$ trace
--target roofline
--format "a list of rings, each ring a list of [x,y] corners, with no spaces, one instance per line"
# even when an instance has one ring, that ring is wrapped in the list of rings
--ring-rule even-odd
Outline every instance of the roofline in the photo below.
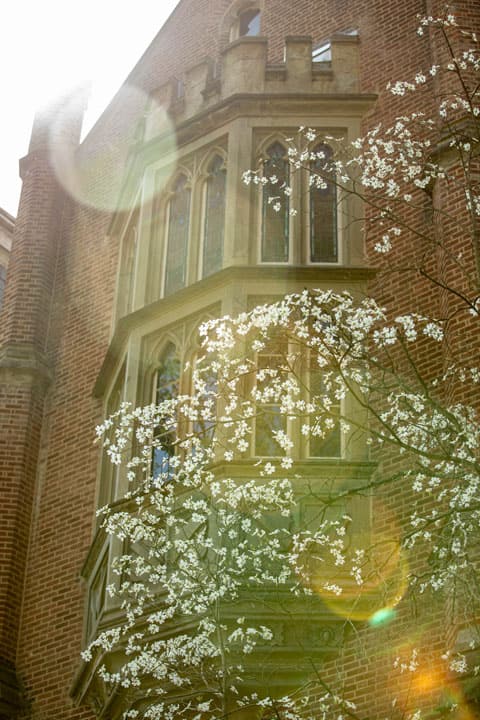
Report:
[[[0,224],[8,231],[13,232],[16,220],[16,218],[9,213],[4,209],[0,207]]]
[[[123,87],[128,84],[130,80],[145,58],[161,33],[163,33],[167,25],[176,13],[180,5],[184,3],[187,0],[179,0],[170,14],[163,23],[158,31],[153,38],[132,69],[121,84],[95,122],[81,142],[80,147],[84,146],[96,132],[103,118],[108,112]]]

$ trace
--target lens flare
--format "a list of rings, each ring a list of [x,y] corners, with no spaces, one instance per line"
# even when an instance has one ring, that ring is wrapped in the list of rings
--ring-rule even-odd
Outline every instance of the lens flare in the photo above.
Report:
[[[368,621],[371,626],[377,628],[390,622],[395,618],[395,608],[405,594],[408,586],[409,567],[405,554],[400,545],[400,531],[390,513],[383,506],[378,508],[369,531],[354,532],[353,528],[346,530],[345,539],[339,552],[334,551],[339,547],[339,539],[333,536],[331,543],[318,544],[314,542],[306,544],[298,562],[297,573],[306,587],[322,598],[323,602],[337,615],[356,621]]]
[[[373,627],[377,627],[385,625],[389,623],[396,618],[396,611],[392,608],[388,607],[384,607],[377,611],[369,618],[368,623]]]
[[[100,120],[83,143],[78,148],[73,130],[76,122],[75,115],[78,103],[74,97],[67,100],[57,110],[50,126],[49,147],[50,159],[60,185],[79,203],[107,212],[128,211],[139,204],[147,202],[166,185],[175,167],[177,150],[174,128],[164,108],[156,103],[137,87],[125,85],[113,100],[104,118]],[[153,163],[164,162],[162,172],[157,173],[156,181],[144,182],[144,169]],[[141,166],[136,167],[132,148],[142,153]],[[122,183],[117,182],[119,165],[126,168]],[[146,144],[144,140],[158,138],[158,143]],[[113,118],[111,127],[105,126],[108,118]],[[121,109],[121,118],[115,115]]]
[[[430,629],[426,629],[422,637],[417,637],[415,642],[408,641],[395,649],[395,654],[399,653],[396,668],[391,677],[391,690],[397,698],[397,707],[406,715],[412,716],[419,707],[434,707],[439,712],[438,717],[453,717],[457,720],[472,720],[476,717],[465,695],[464,679],[452,677],[452,673],[447,664],[439,659],[430,657],[432,636]],[[405,676],[409,681],[399,688],[398,681],[405,668],[409,668]],[[415,663],[416,667],[411,667],[412,657],[417,652]]]

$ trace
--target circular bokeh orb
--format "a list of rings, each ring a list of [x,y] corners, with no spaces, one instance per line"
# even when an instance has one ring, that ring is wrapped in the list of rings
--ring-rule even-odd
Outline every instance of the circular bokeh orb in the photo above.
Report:
[[[391,607],[384,607],[374,612],[368,621],[371,627],[380,627],[384,626],[388,624],[395,619],[396,615],[396,611]]]
[[[320,544],[313,542],[307,544],[298,560],[297,572],[304,586],[317,595],[335,614],[353,621],[368,621],[371,627],[378,629],[396,618],[395,608],[404,596],[408,587],[409,567],[405,553],[400,543],[401,534],[398,525],[388,510],[380,506],[372,516],[371,526],[368,531],[354,531],[354,527],[347,529],[343,546],[343,562],[338,561],[338,552],[329,549],[338,547],[338,541],[332,535],[332,543]]]
[[[174,127],[165,109],[143,91],[135,86],[126,84],[119,91],[108,108],[81,144],[77,144],[79,119],[82,109],[77,94],[72,94],[56,105],[53,118],[50,123],[49,148],[50,159],[58,181],[65,191],[79,203],[105,212],[128,211],[140,204],[148,203],[156,193],[161,192],[170,178],[176,164],[177,147]],[[145,169],[155,163],[160,165],[155,177],[144,179]],[[135,156],[142,151],[141,163],[135,163]],[[155,139],[159,142],[146,145],[148,141]],[[118,168],[124,168],[123,177]]]

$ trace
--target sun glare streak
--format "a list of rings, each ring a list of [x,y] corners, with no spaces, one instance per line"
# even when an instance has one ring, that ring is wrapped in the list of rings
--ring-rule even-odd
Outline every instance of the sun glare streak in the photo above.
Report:
[[[129,210],[140,203],[148,203],[152,198],[154,193],[160,192],[168,181],[176,161],[176,140],[173,126],[165,110],[158,106],[153,106],[147,94],[134,86],[126,85],[121,89],[122,109],[122,122],[116,129],[116,135],[107,142],[96,144],[94,148],[87,147],[78,152],[76,147],[70,140],[65,128],[76,109],[77,99],[73,96],[60,107],[50,129],[49,148],[51,161],[59,182],[68,193],[80,203],[106,211]],[[163,171],[159,182],[160,173],[157,173],[157,182],[144,186],[142,194],[137,193],[138,182],[128,191],[114,182],[112,170],[135,140],[139,123],[144,119],[147,107],[150,115],[155,115],[157,135],[162,138],[162,156],[169,159],[168,171]]]
[[[166,0],[160,3],[149,0],[138,0],[133,14],[130,5],[105,0],[101,3],[85,0],[80,7],[58,0],[46,0],[41,3],[7,3],[3,9],[2,18],[4,30],[0,47],[0,60],[3,94],[9,101],[2,114],[2,137],[0,144],[2,167],[0,174],[0,205],[12,213],[16,213],[20,187],[18,175],[18,160],[27,153],[33,117],[38,108],[49,106],[55,99],[80,86],[91,86],[91,95],[85,118],[83,136],[94,123],[126,78],[177,4],[178,0]]]
[[[404,551],[400,544],[400,531],[395,520],[386,509],[377,508],[376,518],[381,518],[383,512],[388,520],[388,531],[383,524],[382,529],[377,529],[374,521],[370,532],[357,532],[347,531],[347,539],[343,551],[343,562],[339,564],[337,555],[330,553],[329,548],[315,543],[307,545],[299,560],[297,572],[303,584],[320,597],[327,606],[337,615],[353,621],[367,621],[372,628],[379,628],[393,621],[396,616],[395,608],[403,598],[408,588],[409,565]]]

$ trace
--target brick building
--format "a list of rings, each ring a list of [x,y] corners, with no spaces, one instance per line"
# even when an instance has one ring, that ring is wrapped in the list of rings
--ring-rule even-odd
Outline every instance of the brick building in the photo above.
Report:
[[[297,216],[271,215],[265,202],[241,181],[242,173],[264,158],[280,167],[286,150],[285,137],[304,124],[349,141],[379,121],[387,123],[405,108],[383,89],[390,79],[413,77],[419,68],[429,67],[440,52],[432,40],[416,38],[417,14],[441,12],[435,0],[297,0],[182,0],[89,134],[79,143],[84,99],[79,93],[36,116],[28,154],[19,162],[23,185],[0,323],[0,386],[2,422],[0,505],[2,509],[0,555],[0,717],[68,720],[121,717],[122,699],[106,692],[79,653],[110,611],[104,588],[109,581],[109,540],[97,526],[95,507],[120,497],[125,479],[104,464],[93,441],[94,426],[123,399],[142,404],[151,401],[154,375],[170,355],[183,363],[194,351],[193,334],[200,321],[213,315],[233,314],[290,291],[319,287],[363,293],[375,282],[360,228],[331,210],[329,228],[321,243],[313,242],[308,187],[299,180],[292,190],[301,209]],[[375,289],[381,301],[401,309],[432,309],[440,300],[416,276],[402,275]],[[382,679],[366,676],[362,657],[352,657],[345,678],[367,707],[373,682],[379,695],[385,690]],[[340,477],[371,472],[364,448],[353,445],[346,456],[338,446],[330,457]],[[476,0],[457,0],[455,9],[470,27],[480,29],[480,10]],[[420,96],[426,113],[433,102],[426,89]],[[371,715],[380,718],[381,701]]]

